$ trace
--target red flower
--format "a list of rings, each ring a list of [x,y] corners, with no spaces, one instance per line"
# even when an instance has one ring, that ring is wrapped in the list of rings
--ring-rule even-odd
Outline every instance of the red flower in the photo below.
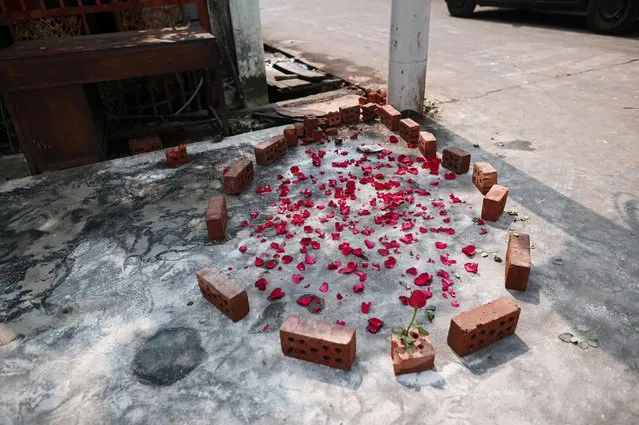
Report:
[[[364,291],[365,287],[365,286],[363,283],[359,282],[353,286],[353,292],[358,293]]]
[[[304,275],[300,274],[293,274],[292,277],[293,283],[298,284],[304,279]]]
[[[413,275],[417,275],[417,269],[415,267],[411,267],[406,270],[407,275],[408,274]]]
[[[247,247],[243,245],[239,247],[239,250],[241,253],[245,253],[247,251]]]
[[[471,244],[472,245],[468,245],[462,248],[462,252],[468,256],[473,256],[476,250],[475,246]]]
[[[324,293],[327,292],[328,292],[329,286],[327,282],[323,282],[319,289],[319,291]]]
[[[432,280],[432,275],[426,272],[425,272],[416,277],[414,280],[415,285],[420,286],[429,285]]]
[[[384,323],[381,319],[373,317],[368,320],[369,324],[367,328],[368,331],[372,333],[376,333],[380,330]]]
[[[362,301],[361,308],[362,313],[367,314],[369,313],[370,308],[372,304],[371,302],[363,302]]]
[[[447,244],[443,242],[439,241],[436,241],[435,244],[436,248],[439,249],[445,249],[447,246]]]
[[[427,291],[417,290],[412,291],[412,292],[408,302],[409,305],[414,308],[421,308],[425,306],[428,298],[429,298]]]
[[[472,273],[477,273],[478,271],[478,264],[476,263],[472,263],[468,262],[470,263],[465,263],[464,266],[467,272]]]
[[[267,287],[268,281],[264,278],[259,278],[255,283],[255,287],[259,289],[261,291],[265,291],[266,287]]]
[[[273,300],[281,298],[285,295],[281,288],[275,288],[268,297],[268,300]]]
[[[387,268],[389,268],[389,269],[394,267],[397,261],[394,257],[391,256],[386,259],[384,263]]]

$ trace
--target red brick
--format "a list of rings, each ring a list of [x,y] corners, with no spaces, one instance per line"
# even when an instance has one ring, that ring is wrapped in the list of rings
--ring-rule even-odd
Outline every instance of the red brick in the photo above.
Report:
[[[313,319],[292,315],[285,318],[280,331],[280,338],[282,351],[286,356],[342,369],[350,370],[356,354],[356,334],[354,329]]]
[[[319,126],[318,118],[312,115],[306,115],[304,118],[304,126],[307,134],[312,130],[317,129]]]
[[[417,329],[411,328],[411,334],[416,340],[412,345],[411,353],[408,353],[400,339],[394,335],[391,336],[391,355],[393,364],[393,368],[395,375],[399,375],[409,373],[415,373],[434,368],[435,350],[427,335],[420,335]]]
[[[170,148],[166,150],[165,154],[168,165],[180,165],[186,163],[189,159],[187,153],[186,146],[182,144],[177,147],[173,149]]]
[[[321,130],[324,130],[329,127],[328,119],[324,117],[320,117],[319,119],[318,117],[318,125]]]
[[[345,107],[340,107],[341,121],[342,123],[346,124],[358,122],[360,118],[360,105],[352,105]]]
[[[530,240],[529,235],[521,233],[510,233],[508,242],[508,246],[506,255],[505,272],[505,287],[508,289],[513,289],[521,291],[525,291],[527,287],[531,265],[530,246]]]
[[[464,356],[489,345],[515,332],[520,313],[520,308],[514,301],[513,297],[505,296],[469,311],[463,312],[455,316],[451,321],[448,336],[448,344],[459,356]]]
[[[476,162],[474,165],[473,175],[472,179],[474,184],[481,193],[485,195],[490,189],[494,184],[497,184],[498,178],[497,170],[490,164],[486,162]]]
[[[425,157],[433,157],[437,155],[437,141],[433,134],[426,132],[419,132],[418,147],[421,154]]]
[[[400,120],[399,127],[399,131],[400,135],[406,142],[411,143],[418,143],[420,128],[419,124],[413,120],[409,118]]]
[[[500,185],[493,185],[488,193],[484,197],[483,201],[481,217],[486,220],[495,222],[498,221],[505,208],[508,195],[508,188]]]
[[[332,111],[334,112],[329,112],[326,116],[326,117],[328,121],[328,125],[331,127],[341,124],[341,113],[338,111]]]
[[[383,105],[379,110],[380,121],[389,129],[392,131],[398,131],[400,123],[401,117],[401,113],[394,108],[393,106],[389,105]]]
[[[206,217],[207,228],[209,239],[214,240],[221,240],[225,239],[228,218],[225,198],[224,195],[215,195],[209,199]]]
[[[128,142],[130,153],[134,155],[137,154],[149,152],[162,149],[162,143],[160,137],[156,135],[146,137],[130,139]]]
[[[300,137],[304,137],[305,133],[305,128],[304,123],[296,123],[295,122],[294,127],[296,131],[296,134],[298,138]]]
[[[323,132],[322,130],[318,128],[310,131],[309,136],[310,139],[318,142],[322,140],[323,138]]]
[[[468,172],[471,158],[471,154],[457,147],[448,147],[443,150],[442,161],[442,167],[454,172],[456,174],[464,174]]]
[[[246,316],[250,310],[246,291],[239,285],[225,274],[219,270],[210,268],[206,268],[196,272],[197,281],[202,294],[206,299],[224,313],[232,320],[236,322]]]
[[[378,116],[378,108],[377,104],[373,103],[366,103],[366,104],[360,106],[363,121],[371,121],[375,120]]]
[[[290,128],[286,128],[283,132],[284,136],[284,138],[288,147],[293,147],[298,145],[298,141],[296,128],[294,127],[288,127]]]
[[[224,176],[225,193],[229,195],[239,195],[244,189],[247,186],[253,181],[254,175],[254,169],[253,162],[249,160],[239,160],[232,166]]]
[[[254,148],[255,157],[258,165],[267,165],[282,158],[286,154],[287,146],[283,136],[275,136],[269,140],[260,144]]]

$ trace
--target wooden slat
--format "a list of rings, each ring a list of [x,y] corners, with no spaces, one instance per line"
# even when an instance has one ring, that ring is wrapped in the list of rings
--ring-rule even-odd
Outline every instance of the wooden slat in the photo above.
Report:
[[[289,74],[286,74],[278,70],[271,68],[267,68],[266,72],[267,82],[269,86],[275,87],[279,90],[284,91],[294,88],[309,85],[310,83],[306,81],[296,78],[292,79],[278,80],[274,77],[279,76],[289,76]]]
[[[324,73],[313,70],[309,70],[302,65],[294,62],[286,61],[282,61],[274,64],[274,68],[289,74],[294,74],[298,75],[301,79],[308,80],[320,80],[325,78],[328,76]]]

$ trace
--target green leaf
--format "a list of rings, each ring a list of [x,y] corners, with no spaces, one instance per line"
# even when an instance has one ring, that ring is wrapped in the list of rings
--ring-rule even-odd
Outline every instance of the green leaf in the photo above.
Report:
[[[579,341],[577,345],[583,350],[587,350],[590,346],[589,342],[586,340],[583,339]]]
[[[558,336],[561,341],[566,342],[572,342],[571,339],[573,338],[573,334],[568,332],[564,333],[563,333]]]
[[[588,326],[584,325],[578,325],[574,328],[577,330],[581,332],[586,332],[590,331],[590,328]]]
[[[598,347],[598,340],[594,338],[590,338],[592,339],[587,339],[587,342],[591,347],[596,348]]]
[[[429,322],[432,323],[435,317],[436,306],[432,305],[428,306],[425,308],[426,316]]]

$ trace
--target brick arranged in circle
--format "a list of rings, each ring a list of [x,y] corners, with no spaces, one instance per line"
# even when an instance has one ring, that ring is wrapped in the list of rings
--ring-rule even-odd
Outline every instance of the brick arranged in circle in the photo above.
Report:
[[[268,165],[280,159],[285,156],[287,149],[287,145],[284,136],[276,136],[254,147],[255,158],[258,165]]]
[[[418,148],[423,157],[435,157],[437,154],[437,141],[434,135],[429,132],[424,131],[419,133]]]
[[[341,121],[345,124],[354,123],[359,122],[360,116],[360,108],[359,104],[346,107],[340,107]]]
[[[289,315],[284,321],[280,329],[280,338],[282,351],[286,356],[338,368],[350,370],[356,353],[356,335],[355,330],[344,326],[340,326],[317,320],[293,315]]]
[[[250,185],[254,177],[254,169],[253,162],[249,160],[239,160],[232,166],[224,176],[224,181],[225,193],[229,195],[237,195],[241,193],[246,186]]]
[[[360,106],[362,116],[362,120],[367,122],[372,121],[374,121],[378,116],[378,105],[374,103],[367,103]]]
[[[495,222],[498,221],[505,208],[509,190],[505,187],[497,184],[492,186],[488,193],[484,197],[482,207],[481,217],[486,220]]]
[[[304,116],[304,127],[306,131],[306,135],[307,134],[312,130],[317,129],[319,126],[319,122],[318,118],[312,115],[308,115]]]
[[[530,244],[530,238],[528,234],[518,233],[510,233],[508,243],[505,265],[505,288],[512,289],[521,291],[525,291],[527,287],[531,267]]]
[[[443,150],[442,161],[442,166],[458,175],[467,173],[469,169],[471,157],[470,153],[467,152],[457,147],[448,147]]]
[[[326,118],[328,121],[328,125],[331,127],[341,124],[342,120],[341,113],[338,111],[334,111],[326,114]]]
[[[298,145],[298,140],[297,131],[295,127],[289,127],[285,129],[284,129],[283,133],[285,141],[288,147],[293,147]]]
[[[521,309],[510,296],[505,296],[469,311],[462,312],[454,317],[451,321],[448,336],[448,344],[459,356],[464,356],[489,345],[515,332]]]
[[[486,162],[476,162],[474,166],[472,179],[473,183],[481,193],[485,195],[490,189],[493,185],[497,184],[498,178],[497,170],[490,164]]]
[[[401,113],[394,108],[393,106],[389,105],[383,105],[379,110],[380,121],[391,131],[398,131],[399,129],[401,117]]]
[[[226,203],[224,195],[214,195],[209,201],[206,215],[206,219],[208,235],[209,239],[214,240],[222,240],[225,238],[228,218]]]
[[[419,138],[420,128],[419,124],[410,118],[400,120],[399,129],[400,137],[409,143],[413,143],[417,144]]]
[[[177,147],[173,149],[167,149],[165,153],[166,159],[168,164],[173,166],[178,165],[184,164],[184,163],[188,162],[188,158],[186,146],[182,144]]]
[[[247,293],[241,286],[219,270],[210,268],[206,268],[196,272],[197,281],[201,292],[204,297],[232,320],[236,322],[246,316],[250,310]]]

